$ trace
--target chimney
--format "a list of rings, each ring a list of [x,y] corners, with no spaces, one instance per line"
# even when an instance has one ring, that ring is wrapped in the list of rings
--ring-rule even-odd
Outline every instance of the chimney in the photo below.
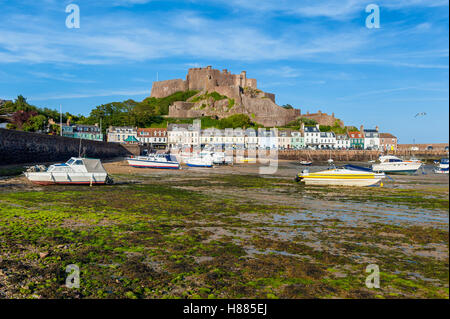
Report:
[[[377,126],[376,125],[375,130],[378,132],[379,131],[379,127]]]
[[[69,125],[70,127],[70,118],[68,118],[66,123],[68,127]],[[52,124],[53,124],[53,123],[52,122]]]
[[[360,131],[362,134],[364,130],[364,126],[362,124],[360,127]]]
[[[212,66],[207,66],[207,68],[205,69],[211,70]]]
[[[305,125],[302,121],[300,130],[303,134],[304,132]]]

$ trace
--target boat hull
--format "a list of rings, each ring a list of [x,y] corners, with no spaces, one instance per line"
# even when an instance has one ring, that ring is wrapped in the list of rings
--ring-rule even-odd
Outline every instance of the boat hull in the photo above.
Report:
[[[372,170],[377,172],[381,172],[393,174],[412,174],[416,172],[422,165],[422,163],[417,163],[411,162],[413,163],[393,163],[379,164],[375,164],[372,166]]]
[[[325,186],[323,185],[334,186],[357,186],[362,187],[375,185],[380,182],[382,178],[378,178],[356,179],[346,179],[324,178],[316,178],[310,177],[312,178],[301,178],[302,181],[304,181],[305,185],[320,185]]]
[[[164,169],[179,169],[180,167],[179,163],[175,162],[168,162],[148,161],[144,160],[130,159],[129,161],[128,159],[128,164],[133,167],[140,168],[145,168]]]
[[[105,184],[107,179],[107,173],[63,173],[33,172],[28,172],[24,174],[30,182],[41,185],[62,184],[100,184]]]
[[[189,167],[204,167],[209,168],[213,167],[213,165],[205,164],[195,164],[187,163],[186,165]]]
[[[336,168],[338,169],[333,169],[314,173],[304,172],[298,175],[298,179],[303,182],[307,185],[336,186],[360,186],[360,187],[376,185],[378,183],[385,177],[385,173],[378,173],[370,172],[363,170],[347,169]]]

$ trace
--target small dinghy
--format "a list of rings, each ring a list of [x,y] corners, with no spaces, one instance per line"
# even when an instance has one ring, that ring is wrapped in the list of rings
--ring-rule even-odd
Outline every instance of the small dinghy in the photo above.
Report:
[[[310,173],[308,169],[297,175],[296,180],[298,182],[303,182],[307,185],[321,185],[344,186],[371,186],[376,184],[386,177],[384,173],[377,173],[365,168],[351,165],[340,168],[335,168],[323,171]]]
[[[304,166],[308,166],[312,165],[312,162],[310,161],[303,160],[299,162],[301,166],[302,165]]]
[[[176,158],[172,158],[169,154],[156,154],[149,156],[142,156],[132,157],[127,159],[129,165],[133,167],[144,168],[169,169],[180,169],[180,165]]]
[[[82,158],[78,157],[73,157],[65,163],[51,165],[47,168],[44,166],[34,166],[30,168],[24,173],[27,179],[34,183],[43,185],[56,184],[88,184],[92,185],[97,184],[108,184],[112,183],[112,179],[108,175],[101,162],[99,159]]]

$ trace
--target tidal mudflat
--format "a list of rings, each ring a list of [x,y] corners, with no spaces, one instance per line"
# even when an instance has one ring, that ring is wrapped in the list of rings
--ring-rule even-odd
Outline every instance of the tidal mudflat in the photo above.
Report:
[[[436,175],[395,176],[393,181],[386,179],[384,187],[351,188],[341,187],[307,187],[294,183],[293,178],[300,168],[291,162],[282,162],[276,174],[260,177],[256,163],[210,169],[186,169],[174,171],[129,168],[124,162],[107,163],[105,167],[113,176],[116,184],[108,186],[33,186],[20,176],[0,179],[0,298],[449,298],[449,197],[448,176]],[[80,272],[80,288],[66,288],[66,265],[77,264]],[[366,266],[376,264],[380,271],[380,288],[366,288]]]

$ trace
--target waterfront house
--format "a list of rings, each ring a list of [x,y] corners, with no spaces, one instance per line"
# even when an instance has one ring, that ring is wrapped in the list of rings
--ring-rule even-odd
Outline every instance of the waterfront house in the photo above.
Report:
[[[298,131],[292,131],[291,134],[291,144],[292,148],[297,150],[305,148],[305,140],[303,135],[302,132]]]
[[[378,150],[380,147],[380,141],[378,129],[378,125],[375,129],[364,129],[362,125],[361,128],[361,132],[363,132],[364,138],[364,149],[371,150]]]
[[[138,128],[137,131],[137,138],[141,144],[145,145],[149,145],[151,148],[160,149],[165,149],[167,145],[167,128]]]
[[[107,130],[107,141],[110,142],[122,143],[126,143],[126,140],[131,136],[137,139],[137,127],[127,126],[121,126],[123,127],[115,126],[110,126]]]
[[[338,149],[349,149],[350,147],[350,140],[347,134],[336,134],[336,141],[335,148]]]
[[[319,148],[320,144],[320,133],[319,126],[318,124],[314,126],[305,126],[302,122],[301,131],[304,136],[304,142],[306,147],[315,148]]]
[[[397,149],[397,137],[389,133],[380,133],[380,149],[384,151],[396,151]]]
[[[350,141],[350,148],[353,149],[364,149],[364,136],[362,132],[355,131],[351,131],[347,133]]]
[[[97,124],[95,125],[73,124],[74,125],[68,124],[62,124],[62,136],[80,139],[99,141],[103,141],[103,135],[100,128]]]
[[[336,137],[334,133],[335,132],[320,132],[319,147],[321,149],[332,149],[335,147],[336,141]]]
[[[287,150],[292,148],[291,141],[292,137],[291,132],[291,130],[278,130],[278,137],[277,135],[278,143],[278,149],[281,150]]]
[[[258,148],[258,135],[256,130],[252,129],[246,129],[245,131],[244,142],[245,148],[248,149],[254,150]]]
[[[265,150],[272,149],[278,149],[278,145],[277,130],[269,130],[260,128],[259,130],[258,128],[258,148],[261,149]]]
[[[189,148],[196,147],[200,146],[200,137],[201,131],[200,126],[200,122],[195,122],[194,120],[194,124],[178,124],[172,123],[167,125],[167,140],[169,148],[173,149],[176,148],[185,147]]]

